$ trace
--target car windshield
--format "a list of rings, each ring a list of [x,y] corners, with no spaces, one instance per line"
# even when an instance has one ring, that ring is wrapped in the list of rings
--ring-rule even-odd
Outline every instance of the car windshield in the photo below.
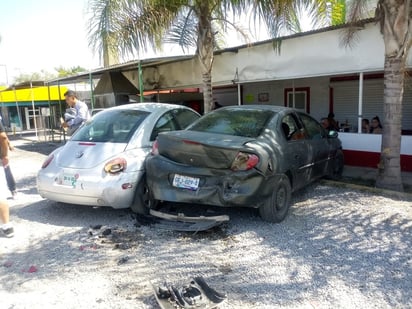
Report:
[[[143,121],[143,120],[151,113],[137,110],[115,110],[111,111],[100,112],[77,131],[73,136],[71,140],[73,141],[96,142],[128,143],[133,134]]]
[[[228,109],[220,109],[204,116],[187,129],[190,130],[220,134],[224,134],[255,138],[259,136],[266,125],[275,113],[268,110],[263,110],[241,109],[230,108]]]

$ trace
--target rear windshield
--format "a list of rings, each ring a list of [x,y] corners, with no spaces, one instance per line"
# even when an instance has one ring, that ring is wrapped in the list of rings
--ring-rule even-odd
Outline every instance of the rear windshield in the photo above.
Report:
[[[107,111],[101,112],[96,115],[75,133],[71,140],[76,141],[83,141],[123,143],[128,143],[133,134],[143,121],[150,113],[137,110],[115,110],[111,111]]]
[[[258,137],[266,126],[275,113],[271,111],[265,110],[232,109],[220,109],[206,115],[201,118],[187,129],[194,131],[209,132],[209,133],[224,134],[247,137]]]

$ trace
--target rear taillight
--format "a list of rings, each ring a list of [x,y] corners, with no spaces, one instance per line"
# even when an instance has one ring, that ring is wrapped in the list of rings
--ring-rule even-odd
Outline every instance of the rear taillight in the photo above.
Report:
[[[115,174],[125,171],[127,166],[127,161],[123,158],[116,158],[106,163],[104,169],[106,173]]]
[[[159,141],[155,140],[152,146],[151,154],[154,155],[158,155],[159,153],[158,146],[158,142]]]
[[[231,169],[235,171],[248,170],[249,170],[255,167],[259,162],[259,157],[257,156],[258,155],[241,152],[239,152],[236,156],[236,157],[231,166]]]
[[[43,169],[47,167],[51,162],[54,158],[54,155],[50,155],[43,163],[41,167]]]

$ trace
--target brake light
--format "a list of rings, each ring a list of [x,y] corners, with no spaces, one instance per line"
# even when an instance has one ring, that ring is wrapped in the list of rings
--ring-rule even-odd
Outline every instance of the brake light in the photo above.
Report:
[[[159,155],[158,144],[158,140],[155,140],[152,146],[151,154],[154,155]]]
[[[54,158],[54,155],[50,155],[43,163],[41,167],[43,169],[47,167],[51,162]]]
[[[239,152],[234,160],[232,164],[231,169],[235,171],[244,170],[249,170],[255,167],[259,162],[259,157],[257,156],[258,155],[241,152]]]
[[[127,161],[123,158],[116,158],[106,163],[104,169],[106,173],[115,174],[125,171],[127,166]]]

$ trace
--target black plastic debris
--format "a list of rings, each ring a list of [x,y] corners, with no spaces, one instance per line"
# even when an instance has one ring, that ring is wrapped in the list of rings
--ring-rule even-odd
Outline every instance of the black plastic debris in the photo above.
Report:
[[[128,262],[130,258],[129,256],[124,256],[119,259],[117,264],[120,265],[124,264]]]
[[[159,286],[153,286],[156,299],[162,309],[185,309],[189,308],[204,309],[215,308],[220,304],[221,304],[227,299],[226,295],[215,290],[207,284],[203,277],[194,277],[188,284],[178,287],[165,283]]]
[[[107,236],[111,234],[112,232],[113,231],[109,228],[105,228],[107,229],[103,230],[102,234],[103,236]]]

